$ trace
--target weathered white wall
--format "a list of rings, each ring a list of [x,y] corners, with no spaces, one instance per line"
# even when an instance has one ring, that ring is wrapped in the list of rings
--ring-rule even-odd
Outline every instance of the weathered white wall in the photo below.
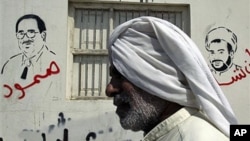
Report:
[[[15,81],[10,81],[16,74],[0,76],[1,87],[0,90],[0,137],[5,141],[29,141],[33,140],[42,141],[63,140],[63,135],[68,135],[68,141],[92,140],[87,138],[96,136],[95,140],[102,141],[112,140],[123,141],[138,141],[142,136],[142,132],[135,133],[121,129],[118,119],[114,112],[115,108],[112,104],[112,100],[93,100],[89,101],[85,100],[70,100],[65,97],[70,91],[67,86],[67,75],[71,74],[67,71],[67,67],[68,35],[67,25],[68,17],[68,0],[2,0],[0,3],[0,67],[12,56],[20,52],[15,34],[15,25],[18,18],[26,14],[35,14],[41,17],[44,21],[47,27],[47,38],[46,43],[50,49],[56,53],[53,59],[60,69],[59,73],[49,75],[41,81],[24,90],[26,95],[21,99],[17,99],[23,91],[14,87]],[[250,55],[245,51],[250,50],[249,37],[249,0],[243,0],[239,1],[231,0],[211,0],[207,1],[193,0],[154,0],[154,3],[190,4],[191,30],[191,37],[200,48],[205,57],[208,58],[208,53],[205,48],[205,38],[207,33],[213,28],[221,26],[226,27],[231,30],[237,35],[238,41],[238,49],[234,56],[235,63],[241,65],[244,69],[248,69],[249,60]],[[247,72],[245,76],[229,85],[221,86],[229,100],[240,122],[246,124],[250,124],[250,90],[249,83],[250,74]],[[9,94],[9,89],[13,90],[12,95],[7,98],[3,96]],[[237,72],[234,76],[230,75],[224,76],[230,78],[239,74]],[[131,2],[139,2],[139,0],[127,0]],[[23,87],[29,85],[24,83],[20,82]],[[6,83],[10,88],[2,87]],[[73,1],[79,1],[84,2],[84,0],[70,0]],[[17,65],[13,70],[19,69]],[[115,2],[120,0],[111,0]],[[64,133],[67,129],[68,133]]]
[[[112,106],[112,101],[108,100],[86,101],[83,100],[79,101],[71,101],[66,98],[66,90],[67,44],[67,37],[68,0],[4,0],[0,2],[1,8],[0,46],[1,58],[0,62],[1,66],[12,56],[20,52],[15,34],[15,26],[17,19],[26,14],[36,14],[44,20],[47,28],[47,37],[46,43],[49,49],[50,49],[57,54],[51,59],[54,60],[60,69],[60,72],[56,74],[50,75],[43,79],[38,79],[41,81],[24,90],[25,94],[24,98],[18,99],[22,92],[14,87],[14,83],[19,83],[23,88],[34,81],[31,79],[26,83],[11,81],[15,75],[1,75],[0,120],[0,137],[5,141],[30,141],[34,140],[41,141],[50,141],[59,139],[63,141],[63,136],[67,134],[63,131],[68,129],[68,140],[74,141],[91,140],[92,137],[96,136],[96,140],[128,140],[132,138],[139,141],[139,138],[134,138],[132,132],[123,132],[119,125],[119,122],[114,112],[114,106]],[[13,90],[12,95],[6,98],[4,95],[8,95],[11,88]],[[11,87],[9,88],[3,87],[4,83]],[[19,69],[18,65],[13,70]],[[43,75],[47,72],[39,73],[39,74]],[[49,66],[44,67],[49,68]]]
[[[219,0],[221,1],[211,0],[207,1],[193,0],[189,1],[185,0],[165,0],[164,2],[161,0],[154,0],[154,2],[165,3],[190,4],[190,15],[191,19],[190,23],[191,29],[191,37],[198,46],[199,47],[208,63],[209,65],[209,60],[208,58],[209,54],[205,47],[205,39],[208,32],[214,28],[221,27],[225,27],[232,31],[237,37],[237,50],[234,54],[233,62],[238,65],[242,67],[242,69],[232,74],[227,73],[223,76],[214,76],[218,81],[222,79],[226,81],[220,81],[223,82],[231,82],[233,83],[225,85],[221,85],[221,87],[229,101],[238,119],[241,124],[250,124],[250,89],[249,84],[250,78],[250,74],[246,72],[246,69],[250,70],[250,54],[246,52],[250,50],[249,36],[250,37],[249,30],[250,20],[249,16],[250,8],[250,4],[248,0],[243,0],[238,2],[231,0]],[[218,37],[223,36],[228,36],[226,35],[218,35]],[[236,80],[232,81],[232,76]]]
[[[208,60],[209,53],[205,48],[205,38],[208,32],[212,29],[218,27],[225,27],[229,29],[234,32],[237,37],[237,50],[234,54],[234,58],[233,62],[241,66],[243,71],[237,71],[236,73],[230,74],[229,73],[223,76],[215,76],[219,82],[222,77],[226,80],[222,82],[231,82],[232,78],[244,73],[246,74],[246,76],[238,79],[231,84],[221,86],[221,87],[228,99],[235,113],[239,120],[239,123],[250,124],[250,104],[250,93],[249,88],[250,74],[245,71],[246,68],[249,69],[249,65],[250,55],[245,51],[250,49],[249,38],[249,10],[250,6],[248,0],[244,0],[240,2],[223,0],[221,1],[202,1],[196,0],[191,3],[191,36],[192,38],[200,48],[206,59]],[[217,35],[219,36],[226,36],[228,35]]]

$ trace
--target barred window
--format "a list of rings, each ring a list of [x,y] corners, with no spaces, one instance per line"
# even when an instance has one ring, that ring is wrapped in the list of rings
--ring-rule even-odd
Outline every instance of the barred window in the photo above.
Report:
[[[185,32],[189,35],[189,9],[188,5],[170,5],[136,4],[121,4],[117,3],[113,4],[104,3],[100,4],[96,3],[70,3],[69,12],[69,17],[72,17],[72,23],[71,32],[70,36],[73,36],[71,40],[70,47],[70,52],[72,56],[72,77],[71,95],[71,99],[94,99],[107,98],[105,95],[105,88],[109,81],[109,64],[107,46],[108,37],[114,28],[122,23],[134,18],[142,16],[152,16],[167,20],[181,28]]]

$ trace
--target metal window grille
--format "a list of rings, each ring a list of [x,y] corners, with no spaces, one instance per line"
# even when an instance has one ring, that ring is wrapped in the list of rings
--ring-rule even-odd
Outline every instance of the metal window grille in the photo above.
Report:
[[[112,5],[110,6],[100,6],[96,8],[93,6],[89,7],[85,7],[75,8],[74,13],[75,17],[74,18],[74,37],[73,48],[70,49],[73,55],[73,62],[72,95],[72,99],[91,98],[106,98],[105,93],[105,88],[109,81],[109,63],[107,49],[107,41],[112,29],[124,22],[131,19],[142,16],[152,16],[164,19],[169,21],[176,25],[182,29],[188,31],[186,23],[188,22],[183,17],[187,15],[187,11],[182,8],[165,8],[167,7],[161,8],[157,7],[153,10],[151,6],[149,6],[143,9],[138,8],[127,9],[119,8],[120,4],[115,8],[113,8],[117,6]]]

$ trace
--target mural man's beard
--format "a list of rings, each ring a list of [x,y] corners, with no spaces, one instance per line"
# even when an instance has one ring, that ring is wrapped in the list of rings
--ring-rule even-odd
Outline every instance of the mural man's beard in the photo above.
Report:
[[[212,66],[214,70],[220,72],[224,72],[231,67],[232,61],[231,57],[229,55],[226,62],[224,62],[221,60],[213,60],[211,63]],[[223,65],[220,67],[219,68],[214,65],[214,63],[218,62],[217,61],[223,62]]]

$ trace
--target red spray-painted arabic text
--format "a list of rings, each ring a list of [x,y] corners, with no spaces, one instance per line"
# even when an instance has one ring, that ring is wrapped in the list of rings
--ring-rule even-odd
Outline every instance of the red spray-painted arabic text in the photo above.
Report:
[[[25,86],[21,86],[19,83],[15,83],[14,86],[15,89],[20,91],[21,93],[21,95],[17,98],[20,99],[24,98],[26,94],[25,91],[27,89],[35,85],[40,83],[41,80],[46,78],[52,75],[58,74],[60,71],[59,67],[58,66],[55,61],[52,61],[50,64],[49,68],[46,69],[46,73],[44,75],[40,74],[35,75],[33,79],[33,80],[34,81],[29,84]],[[3,87],[7,89],[8,89],[9,93],[4,95],[5,98],[7,98],[11,97],[13,93],[13,89],[10,85],[4,84]]]

